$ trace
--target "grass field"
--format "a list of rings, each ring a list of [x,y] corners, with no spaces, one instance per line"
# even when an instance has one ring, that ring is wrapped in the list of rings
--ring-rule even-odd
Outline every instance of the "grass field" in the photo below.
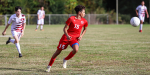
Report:
[[[4,36],[0,35],[0,75],[8,75],[6,74],[18,75],[22,74],[27,75],[43,75],[47,74],[54,75],[150,75],[150,25],[144,25],[142,34],[138,32],[139,27],[133,27],[130,25],[89,25],[88,29],[82,40],[80,42],[80,47],[78,52],[73,58],[68,61],[68,65],[66,69],[65,70],[62,66],[62,62],[63,58],[67,56],[70,52],[72,50],[70,46],[65,50],[58,56],[51,69],[51,73],[46,73],[45,71],[50,59],[52,55],[55,51],[59,41],[63,33],[63,29],[62,31],[64,25],[49,25],[51,26],[45,25],[44,27],[44,31],[40,31],[40,29],[37,31],[33,31],[35,30],[35,26],[31,25],[33,26],[26,26],[25,34],[21,39],[20,43],[23,57],[21,58],[18,57],[18,52],[14,44],[11,43],[7,45],[5,45],[5,43],[9,36],[11,36],[10,27],[7,31],[7,35],[3,37]],[[4,30],[4,26],[0,26],[0,34]]]

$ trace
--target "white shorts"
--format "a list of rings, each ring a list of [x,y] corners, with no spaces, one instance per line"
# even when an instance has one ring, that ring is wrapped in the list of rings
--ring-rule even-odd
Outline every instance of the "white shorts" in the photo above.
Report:
[[[143,18],[143,15],[139,15],[139,19],[143,21],[144,23],[145,15]]]
[[[44,25],[44,19],[41,19],[37,21],[38,26],[39,24]]]
[[[11,31],[13,37],[17,35],[19,40],[20,40],[22,32],[21,34],[21,32]]]

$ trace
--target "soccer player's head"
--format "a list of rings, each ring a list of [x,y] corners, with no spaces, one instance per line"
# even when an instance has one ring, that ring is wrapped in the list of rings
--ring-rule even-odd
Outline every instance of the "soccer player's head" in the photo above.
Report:
[[[15,9],[15,13],[18,15],[22,14],[21,13],[22,8],[20,6],[16,6]]]
[[[75,7],[76,14],[81,16],[82,17],[86,16],[85,15],[85,7],[81,5],[79,5]]]
[[[141,3],[142,7],[145,3],[143,0]]]
[[[44,8],[45,7],[41,6],[41,10],[44,10]]]

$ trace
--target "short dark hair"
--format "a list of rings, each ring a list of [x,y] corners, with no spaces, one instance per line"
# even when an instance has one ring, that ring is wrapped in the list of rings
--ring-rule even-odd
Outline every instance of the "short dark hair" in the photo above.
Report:
[[[81,12],[84,8],[85,10],[85,6],[79,5],[74,8],[74,9],[76,12],[77,15],[79,11]]]
[[[19,8],[21,10],[23,9],[19,6],[16,6],[15,9],[16,12]]]

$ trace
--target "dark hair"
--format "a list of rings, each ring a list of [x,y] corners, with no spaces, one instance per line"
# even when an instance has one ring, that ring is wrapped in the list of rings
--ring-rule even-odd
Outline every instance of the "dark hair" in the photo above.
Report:
[[[85,10],[85,6],[79,5],[74,8],[74,9],[76,12],[77,15],[79,11],[81,12],[84,8]]]
[[[16,12],[19,8],[21,10],[23,9],[19,6],[16,6],[15,9]]]

